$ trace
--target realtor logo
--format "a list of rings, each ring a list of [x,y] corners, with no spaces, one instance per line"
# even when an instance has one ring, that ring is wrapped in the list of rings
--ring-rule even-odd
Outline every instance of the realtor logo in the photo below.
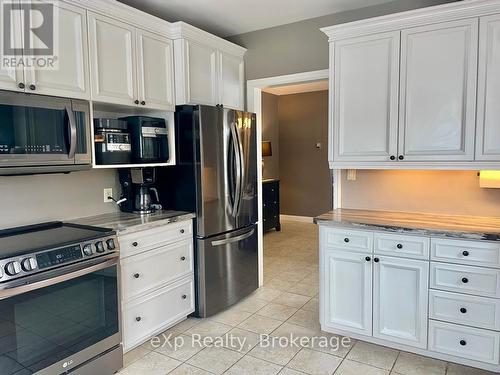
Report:
[[[2,50],[2,66],[5,68],[17,68],[28,67],[38,69],[56,69],[58,40],[58,9],[51,1],[7,1],[2,4],[1,15],[3,25]]]

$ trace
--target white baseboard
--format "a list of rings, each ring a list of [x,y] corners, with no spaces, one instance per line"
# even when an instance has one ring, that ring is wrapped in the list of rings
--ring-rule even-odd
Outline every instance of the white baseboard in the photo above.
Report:
[[[309,223],[313,223],[313,217],[300,216],[290,215],[280,215],[280,220],[283,221],[305,222]]]

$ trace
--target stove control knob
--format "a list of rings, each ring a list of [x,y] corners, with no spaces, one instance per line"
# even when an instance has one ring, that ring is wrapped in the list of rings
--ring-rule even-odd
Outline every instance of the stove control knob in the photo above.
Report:
[[[98,253],[102,253],[106,251],[105,250],[104,245],[102,241],[100,241],[95,243],[96,250]]]
[[[21,262],[21,266],[24,271],[28,272],[33,270],[37,268],[37,264],[35,259],[33,258],[26,258]]]
[[[83,246],[83,251],[86,256],[90,256],[94,254],[93,253],[92,244],[87,244]]]
[[[108,250],[114,250],[116,248],[115,243],[113,239],[108,239],[106,242]]]
[[[10,276],[14,276],[20,273],[21,271],[21,266],[19,262],[17,261],[13,261],[8,263],[5,265],[5,270],[6,274]]]

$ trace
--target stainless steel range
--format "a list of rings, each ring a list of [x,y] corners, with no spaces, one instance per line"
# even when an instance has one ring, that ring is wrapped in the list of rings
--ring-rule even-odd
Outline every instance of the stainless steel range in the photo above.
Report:
[[[123,355],[121,343],[118,272],[118,243],[114,231],[109,229],[58,222],[52,222],[4,230],[0,230],[0,375],[23,375],[27,374],[48,375],[68,373],[82,375],[98,374],[103,375],[113,374],[123,366]]]

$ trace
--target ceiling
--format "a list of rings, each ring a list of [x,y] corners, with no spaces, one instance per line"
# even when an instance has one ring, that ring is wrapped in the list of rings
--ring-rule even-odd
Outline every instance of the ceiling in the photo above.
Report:
[[[262,90],[264,92],[276,95],[285,95],[301,93],[319,91],[328,90],[328,80],[322,80],[320,81],[316,81],[304,83],[290,85],[269,87]]]
[[[353,9],[361,8],[388,2],[394,0],[119,0],[119,1],[171,22],[184,21],[207,31],[223,37],[239,34],[294,22]]]

